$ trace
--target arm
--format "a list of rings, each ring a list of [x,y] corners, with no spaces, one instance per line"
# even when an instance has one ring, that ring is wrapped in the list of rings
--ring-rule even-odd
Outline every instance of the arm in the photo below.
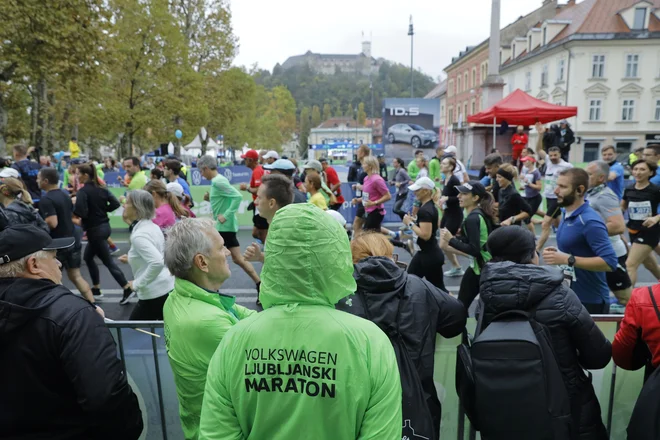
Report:
[[[226,218],[230,218],[236,215],[237,212],[243,199],[242,195],[232,186],[231,186],[227,180],[225,184],[223,180],[223,184],[217,186],[222,192],[224,196],[231,198],[231,202],[229,208],[222,215]]]
[[[108,190],[106,190],[108,194],[108,204],[106,210],[106,212],[112,212],[119,208],[121,204],[113,194]]]
[[[528,182],[527,185],[531,188],[535,190],[540,191],[542,190],[542,179],[538,170],[535,170],[538,174],[539,177],[534,181],[532,182]]]
[[[133,281],[133,286],[135,290],[139,290],[154,281],[165,267],[163,257],[150,238],[143,236],[139,236],[131,238],[131,247],[137,252],[147,265],[146,270]]]
[[[592,251],[599,257],[576,257],[576,268],[593,271],[601,271],[608,272],[615,271],[618,265],[618,261],[610,240],[605,224],[601,220],[588,222],[585,228],[590,232],[584,235]]]
[[[480,257],[481,249],[480,240],[481,234],[480,223],[481,225],[480,216],[468,216],[464,223],[466,234],[466,236],[461,239],[454,237],[449,241],[449,245],[453,248],[465,254],[474,258]]]
[[[566,310],[566,315],[569,322],[569,330],[571,341],[578,353],[578,358],[582,367],[586,369],[601,369],[606,367],[611,358],[612,352],[612,348],[610,343],[596,325],[589,314],[580,302],[577,296],[572,290],[568,289],[568,291],[564,296],[564,303]]]
[[[467,318],[467,312],[462,302],[448,294],[433,286],[429,286],[430,283],[426,283],[430,295],[437,305],[438,309],[436,332],[445,338],[452,338],[459,335],[465,327]]]
[[[207,378],[201,411],[199,431],[199,440],[244,440],[247,436],[242,431],[231,397],[229,385],[237,379],[233,378],[227,379],[225,360],[230,357],[226,354],[231,353],[230,336],[220,343],[212,358],[208,368]]]
[[[446,198],[447,196],[447,201],[453,203],[458,203],[458,190],[456,190],[456,186],[460,186],[461,182],[457,184],[455,183],[459,180],[457,178],[455,179],[450,179],[449,183],[446,187],[447,191]],[[443,189],[443,193],[445,192]]]
[[[55,208],[49,198],[42,198],[39,204],[39,212],[45,222],[51,230],[56,228],[58,225],[58,219],[57,214]]]
[[[240,320],[245,319],[253,315],[257,315],[257,311],[249,309],[240,305],[236,304],[233,307]]]
[[[87,195],[86,191],[82,190],[77,193],[76,200],[74,208],[74,214],[82,219],[86,219],[88,215],[89,211],[88,210]]]
[[[371,390],[366,411],[363,418],[359,433],[356,440],[373,440],[396,439],[401,437],[402,421],[401,389],[400,376],[396,359],[391,343],[385,334],[380,331],[367,339],[371,347],[366,352],[371,354],[368,364],[371,371],[367,379]]]
[[[432,222],[420,222],[418,226],[413,223],[410,224],[411,229],[423,240],[430,240],[432,233]]]
[[[635,362],[635,350],[638,339],[641,333],[641,320],[638,312],[639,310],[637,303],[635,292],[634,292],[625,308],[624,317],[612,343],[612,352],[614,363],[621,368],[628,370],[635,370],[642,367]],[[635,289],[637,291],[641,290],[647,291],[646,287]]]
[[[511,220],[510,224],[520,221],[532,216],[531,209],[530,205],[524,200],[520,194],[516,192],[513,196],[514,202],[517,207],[519,213],[513,216],[507,220]]]
[[[136,397],[128,383],[121,364],[116,353],[116,346],[110,332],[93,307],[89,306],[80,310],[69,320],[59,336],[60,357],[63,369],[73,387],[77,402],[85,413],[88,426],[94,427],[95,431],[102,433],[104,438],[138,439],[143,429],[142,415]]]

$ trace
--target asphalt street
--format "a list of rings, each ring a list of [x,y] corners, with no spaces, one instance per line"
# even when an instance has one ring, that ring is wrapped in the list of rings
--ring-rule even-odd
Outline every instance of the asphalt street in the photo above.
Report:
[[[123,306],[119,304],[122,294],[121,288],[114,280],[107,269],[98,261],[101,277],[101,286],[104,297],[97,302],[104,310],[108,318],[115,320],[127,320],[138,298],[131,299],[130,303]],[[256,305],[257,293],[254,283],[241,268],[234,264],[230,259],[231,276],[223,285],[221,289],[223,293],[235,296],[237,303],[252,309],[259,309]],[[122,251],[115,256],[115,258],[127,252],[129,247],[127,232],[113,232],[113,238]],[[650,285],[656,282],[646,268],[640,267],[638,286]],[[445,284],[448,290],[455,295],[458,293],[461,277],[445,277]],[[241,230],[238,234],[239,241],[243,250],[252,242],[251,230]],[[395,253],[399,254],[399,260],[406,263],[410,263],[411,257],[408,252],[400,248],[395,248]],[[130,267],[126,264],[118,263],[128,279],[133,279]],[[75,287],[68,279],[65,274],[63,278],[64,285],[76,292]],[[553,234],[545,246],[556,246],[556,241]],[[82,274],[89,281],[89,273],[83,261]],[[458,258],[464,269],[468,267],[468,261],[464,258]],[[255,263],[256,272],[261,272],[262,263]],[[452,268],[447,261],[442,270],[446,271]]]

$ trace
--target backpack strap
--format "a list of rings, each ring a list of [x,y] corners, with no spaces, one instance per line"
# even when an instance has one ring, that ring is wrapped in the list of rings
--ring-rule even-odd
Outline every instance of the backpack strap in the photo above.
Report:
[[[650,297],[655,311],[659,321],[660,321],[660,310],[659,310],[655,299],[653,294],[651,286],[647,286],[649,294]]]

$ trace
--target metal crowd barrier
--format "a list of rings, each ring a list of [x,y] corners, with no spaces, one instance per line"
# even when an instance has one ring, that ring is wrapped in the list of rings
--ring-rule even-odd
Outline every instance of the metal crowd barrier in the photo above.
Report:
[[[183,438],[180,429],[178,417],[178,405],[174,408],[167,408],[172,412],[166,412],[165,390],[168,391],[172,406],[176,401],[173,380],[163,380],[160,356],[166,357],[162,331],[163,321],[113,321],[107,323],[108,328],[112,329],[116,339],[120,359],[125,373],[139,374],[143,373],[149,383],[144,387],[148,393],[153,385],[148,371],[139,371],[141,370],[127,371],[127,354],[125,345],[127,337],[134,340],[139,334],[142,342],[151,337],[150,348],[154,371],[157,403],[157,410],[153,410],[151,403],[145,403],[148,421],[154,418],[154,413],[157,412],[158,423],[144,425],[146,433],[141,437],[147,440],[154,439],[168,439],[168,429],[173,438]],[[457,440],[464,440],[466,431],[470,440],[477,439],[477,434],[467,419],[459,403],[458,408],[458,418],[456,428]],[[617,367],[612,363],[606,422],[607,431],[611,434],[616,381],[617,377]],[[624,315],[591,315],[596,323],[616,323],[617,330]],[[139,354],[145,362],[150,350],[139,349],[130,349]],[[137,333],[135,329],[143,329],[153,333],[157,333],[159,337]],[[169,363],[165,362],[165,371],[171,376]],[[453,389],[453,378],[449,378],[451,393],[455,393]],[[143,363],[146,370],[151,367]],[[444,407],[443,413],[451,409]],[[171,415],[176,413],[176,417]]]

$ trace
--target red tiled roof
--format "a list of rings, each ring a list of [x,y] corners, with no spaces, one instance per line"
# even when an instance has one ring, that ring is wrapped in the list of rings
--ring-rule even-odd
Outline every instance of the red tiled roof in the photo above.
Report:
[[[572,23],[565,27],[552,41],[558,41],[577,32],[587,18],[591,10],[598,0],[585,0],[580,3],[575,5],[568,5],[564,8],[561,11],[555,18],[557,20],[570,20]],[[618,1],[616,0],[607,0],[610,1]]]

